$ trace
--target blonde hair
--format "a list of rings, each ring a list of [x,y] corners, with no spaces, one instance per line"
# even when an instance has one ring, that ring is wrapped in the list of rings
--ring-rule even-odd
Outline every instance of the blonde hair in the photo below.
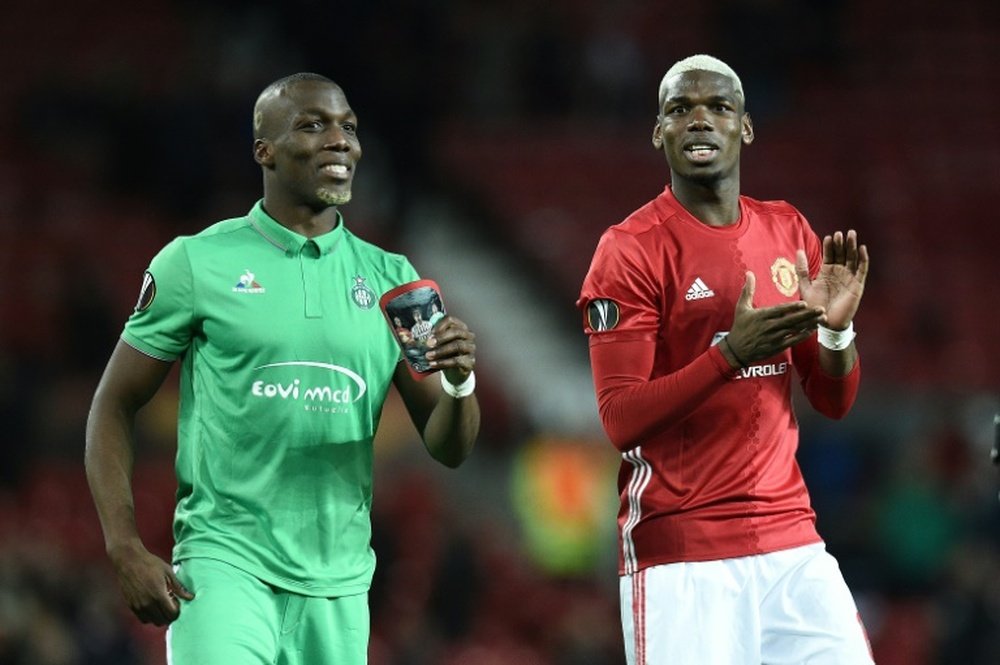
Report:
[[[741,100],[745,100],[742,84],[737,74],[731,67],[721,60],[713,56],[705,54],[696,54],[680,60],[671,66],[661,80],[658,93],[658,101],[661,108],[664,103],[668,80],[677,75],[692,71],[707,71],[716,73],[731,79],[735,91]]]

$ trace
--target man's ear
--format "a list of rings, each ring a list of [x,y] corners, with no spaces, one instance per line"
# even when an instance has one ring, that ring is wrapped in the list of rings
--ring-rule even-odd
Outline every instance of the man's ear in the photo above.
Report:
[[[663,146],[663,140],[659,117],[658,115],[656,123],[654,127],[651,140],[653,146],[657,151],[662,150]]]
[[[269,167],[273,165],[273,155],[271,142],[265,139],[255,139],[253,146],[253,155],[256,162],[262,166]]]
[[[742,128],[741,132],[742,136],[742,140],[745,145],[750,145],[753,141],[755,136],[752,121],[748,113],[744,113],[742,121]]]

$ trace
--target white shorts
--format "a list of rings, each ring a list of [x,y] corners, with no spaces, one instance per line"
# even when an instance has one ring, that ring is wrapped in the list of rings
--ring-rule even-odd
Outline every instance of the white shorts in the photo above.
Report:
[[[627,665],[870,665],[874,664],[868,640],[855,604],[835,559],[827,553],[823,542],[768,554],[713,561],[657,565],[620,578],[621,613]]]

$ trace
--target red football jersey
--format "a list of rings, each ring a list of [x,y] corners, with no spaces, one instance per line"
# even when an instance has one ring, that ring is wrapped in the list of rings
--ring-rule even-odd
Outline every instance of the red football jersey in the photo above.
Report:
[[[756,276],[755,308],[800,299],[795,264],[797,249],[806,251],[810,274],[815,276],[822,262],[820,241],[803,216],[786,202],[762,202],[741,195],[739,223],[724,227],[708,227],[685,210],[667,187],[661,195],[603,233],[577,303],[583,312],[602,421],[611,440],[623,454],[618,483],[621,500],[619,516],[620,572],[629,574],[655,564],[730,558],[774,551],[819,541],[813,510],[797,462],[798,428],[791,403],[791,376],[794,367],[812,404],[825,414],[839,418],[849,409],[858,388],[858,365],[845,377],[829,377],[819,369],[816,336],[782,353],[735,372],[715,345],[728,333],[748,269]]]

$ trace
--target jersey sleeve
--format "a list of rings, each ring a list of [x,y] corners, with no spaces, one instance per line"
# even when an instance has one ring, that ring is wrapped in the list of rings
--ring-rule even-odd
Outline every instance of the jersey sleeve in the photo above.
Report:
[[[189,258],[182,238],[178,238],[163,248],[153,259],[144,275],[140,295],[134,311],[127,321],[121,337],[126,343],[149,356],[168,361],[176,360],[190,345],[194,332],[194,291],[193,276]]]
[[[676,425],[726,383],[735,379],[736,375],[715,344],[686,366],[668,374],[650,379],[656,348],[655,340],[617,340],[601,344],[591,344],[590,351],[592,370],[601,422],[612,444],[621,451],[627,451],[641,444],[659,431]]]
[[[837,419],[843,418],[850,410],[856,398],[860,383],[860,357],[856,360],[853,368],[845,376],[832,376],[826,373],[819,364],[819,346],[815,332],[811,337],[792,348],[793,363],[800,377],[800,383],[809,402],[817,411],[830,418]]]
[[[612,229],[607,230],[600,240],[576,304],[583,314],[584,331],[590,338],[592,344],[609,341],[638,340],[654,341],[658,330],[661,307],[659,296],[660,290],[654,277],[659,273],[651,269],[646,258],[634,236]]]
[[[612,444],[621,451],[632,449],[662,429],[673,426],[722,385],[734,378],[734,372],[715,345],[687,365],[669,374],[651,379],[662,310],[659,294],[662,290],[655,277],[664,271],[648,265],[633,236],[612,229],[601,238],[577,304],[583,312],[583,328],[590,339],[590,358],[601,422]]]
[[[813,334],[810,338],[792,348],[793,363],[800,378],[800,383],[809,402],[817,411],[830,418],[837,419],[844,417],[850,410],[856,398],[860,383],[860,356],[848,374],[840,377],[831,376],[824,372],[819,361],[819,347],[817,335]],[[822,243],[803,215],[797,213],[801,223],[804,247],[807,256],[810,278],[815,278],[822,264]]]
[[[412,281],[416,281],[422,278],[421,277],[418,272],[407,258],[400,256],[399,276],[399,282],[396,286]]]

